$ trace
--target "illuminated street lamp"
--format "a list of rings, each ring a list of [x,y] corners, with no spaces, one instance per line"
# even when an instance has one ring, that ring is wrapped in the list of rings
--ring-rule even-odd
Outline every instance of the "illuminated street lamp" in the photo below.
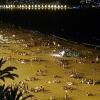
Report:
[[[48,8],[48,11],[51,7],[49,4],[47,8]]]
[[[50,5],[48,5],[48,8],[50,8]]]
[[[10,5],[11,9],[13,6],[14,5]]]
[[[57,9],[58,7],[58,11],[60,9],[60,5],[58,5]]]
[[[6,8],[9,8],[8,4],[7,6],[6,4]]]
[[[41,6],[42,9],[44,9],[43,3]]]
[[[49,8],[47,7],[49,6],[45,5],[45,9]]]
[[[19,8],[21,8],[21,5],[19,5]]]
[[[67,6],[65,4],[64,7],[65,11],[67,8]]]
[[[62,6],[61,4],[60,9],[63,10],[64,8],[63,4]]]
[[[56,10],[57,9],[57,5],[54,5],[54,10]]]
[[[50,9],[51,8],[53,11],[54,5],[51,5]]]
[[[24,5],[21,4],[17,5],[11,4],[13,5],[0,5],[0,9],[30,9],[28,10],[33,9],[40,9],[38,10],[43,9],[41,10],[46,9],[51,10],[49,9],[54,10],[58,9],[59,11],[59,9],[64,10],[68,9],[67,5],[62,5],[50,4],[52,5],[48,4],[50,5],[47,4],[43,5],[42,3],[41,5],[39,4],[40,5],[34,4],[36,5],[32,4],[34,5],[28,4],[30,5],[22,4]]]
[[[32,5],[32,8],[34,8],[34,5]]]
[[[37,5],[35,5],[35,8],[37,8]]]
[[[40,8],[40,5],[37,5],[38,8]]]
[[[28,8],[31,8],[31,5],[28,5]]]

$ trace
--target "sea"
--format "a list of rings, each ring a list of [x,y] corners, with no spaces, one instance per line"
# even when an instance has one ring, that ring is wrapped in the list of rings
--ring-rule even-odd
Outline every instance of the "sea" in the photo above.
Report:
[[[45,34],[57,36],[62,38],[77,42],[82,43],[87,45],[91,45],[100,47],[100,9],[98,8],[86,8],[82,9],[78,9],[60,10],[9,10],[0,10],[0,23],[3,24],[14,25],[15,27],[19,27],[25,29],[33,30],[34,31],[38,31]]]

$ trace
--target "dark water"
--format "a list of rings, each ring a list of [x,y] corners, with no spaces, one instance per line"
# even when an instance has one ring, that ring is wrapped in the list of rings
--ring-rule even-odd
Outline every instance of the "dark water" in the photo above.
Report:
[[[37,30],[46,34],[52,34],[63,37],[67,39],[68,39],[80,42],[85,42],[94,44],[99,45],[100,45],[100,9],[82,9],[80,10],[75,10],[57,11],[45,11],[25,10],[0,10],[0,21],[2,21],[4,23],[10,24],[14,24],[16,26],[20,26],[24,28],[30,29]]]

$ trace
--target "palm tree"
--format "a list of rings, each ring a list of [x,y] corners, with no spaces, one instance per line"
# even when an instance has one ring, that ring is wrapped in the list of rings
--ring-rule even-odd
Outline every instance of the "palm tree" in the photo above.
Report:
[[[31,97],[33,97],[33,95],[30,95],[24,96],[23,92],[19,90],[18,86],[10,86],[0,85],[0,100],[25,100]]]
[[[5,87],[5,85],[0,85],[0,100],[5,100],[6,98],[6,94],[9,88],[10,87]]]
[[[17,68],[12,66],[9,66],[4,69],[2,69],[3,64],[5,64],[6,60],[2,60],[4,59],[2,57],[0,60],[0,79],[3,81],[5,81],[5,78],[9,78],[13,80],[16,78],[14,77],[18,77],[18,75],[11,72],[14,70],[17,70]]]
[[[33,95],[25,95],[24,97],[24,93],[19,89],[18,85],[6,86],[5,85],[5,84],[1,85],[0,86],[0,100],[26,100],[28,98],[33,97]],[[4,81],[5,81],[5,78],[10,78],[14,80],[16,76],[17,78],[18,76],[19,75],[12,73],[13,70],[17,70],[17,68],[15,67],[9,66],[4,69],[2,69],[3,64],[5,64],[6,60],[2,60],[4,59],[2,57],[0,60],[0,79]]]
[[[19,90],[18,86],[12,86],[9,88],[9,92],[7,92],[6,97],[7,100],[26,100],[28,98],[33,97],[33,95],[30,95],[24,96],[24,93],[23,92]]]

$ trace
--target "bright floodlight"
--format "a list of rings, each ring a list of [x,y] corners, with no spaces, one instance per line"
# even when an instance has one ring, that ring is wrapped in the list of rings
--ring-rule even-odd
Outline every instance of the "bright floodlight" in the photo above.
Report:
[[[64,56],[65,52],[64,50],[58,54],[62,55],[60,56]]]
[[[67,6],[65,4],[64,9],[67,9]]]
[[[47,8],[47,5],[45,5],[45,8]]]
[[[53,9],[54,7],[54,5],[50,5],[52,6],[49,8]]]
[[[55,4],[54,6],[55,10],[57,7]]]
[[[54,57],[63,57],[65,53],[64,49],[63,51],[62,51],[57,54],[57,53],[51,55]]]
[[[40,8],[40,5],[38,5],[38,8]]]
[[[50,8],[50,5],[47,6]]]
[[[60,9],[60,5],[59,4],[57,8]]]
[[[35,5],[35,9],[36,8],[39,6]]]
[[[28,5],[28,8],[31,8],[31,5]]]

